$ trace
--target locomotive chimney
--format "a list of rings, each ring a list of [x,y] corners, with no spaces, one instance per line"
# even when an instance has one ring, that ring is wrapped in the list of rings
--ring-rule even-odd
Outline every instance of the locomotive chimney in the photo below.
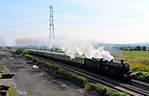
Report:
[[[121,63],[124,63],[124,60],[121,60]]]
[[[112,58],[110,62],[114,62],[114,60]]]

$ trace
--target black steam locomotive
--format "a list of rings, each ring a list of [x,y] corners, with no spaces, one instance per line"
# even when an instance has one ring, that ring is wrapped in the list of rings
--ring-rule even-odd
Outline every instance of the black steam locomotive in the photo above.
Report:
[[[36,55],[40,56],[45,57],[59,61],[64,63],[67,64],[77,67],[83,68],[90,71],[94,72],[98,74],[103,74],[108,76],[117,78],[123,80],[130,81],[132,78],[132,71],[131,73],[130,68],[129,64],[124,62],[124,60],[121,60],[121,62],[114,61],[114,60],[109,61],[102,59],[104,58],[99,59],[95,58],[90,59],[82,56],[77,56],[74,58],[72,58],[66,54],[62,53],[53,52],[47,51],[31,50],[28,50],[28,53],[32,55]]]

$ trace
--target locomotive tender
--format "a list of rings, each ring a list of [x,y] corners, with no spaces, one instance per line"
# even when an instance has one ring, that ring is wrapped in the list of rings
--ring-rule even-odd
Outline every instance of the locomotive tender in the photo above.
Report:
[[[124,60],[120,60],[122,61],[120,62],[112,60],[111,61],[103,60],[103,58],[99,59],[100,58],[94,58],[90,59],[83,56],[76,56],[75,58],[71,58],[70,56],[64,53],[60,53],[48,51],[32,50],[27,50],[29,54],[34,55],[36,55],[49,58],[52,59],[63,62],[63,63],[78,67],[87,69],[88,70],[94,72],[98,74],[103,74],[108,76],[117,78],[123,80],[130,81],[132,78],[132,71],[131,73],[129,64],[124,62]]]

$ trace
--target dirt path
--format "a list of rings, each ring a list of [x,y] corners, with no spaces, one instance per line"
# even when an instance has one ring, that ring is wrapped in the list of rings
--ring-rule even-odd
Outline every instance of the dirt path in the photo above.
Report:
[[[77,86],[67,81],[55,79],[47,74],[47,73],[42,71],[39,69],[32,69],[31,65],[27,64],[24,57],[14,55],[9,52],[0,51],[0,64],[4,64],[9,71],[15,74],[14,80],[14,84],[13,84],[17,90],[17,91],[20,95],[21,96],[94,96],[94,94],[88,94],[83,90]]]

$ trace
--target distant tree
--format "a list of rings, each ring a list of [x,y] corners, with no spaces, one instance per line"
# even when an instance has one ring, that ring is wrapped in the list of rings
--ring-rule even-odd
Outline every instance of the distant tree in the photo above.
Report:
[[[119,49],[123,51],[128,51],[129,49],[125,47],[120,47]]]
[[[143,46],[143,51],[146,51],[146,46]]]
[[[129,51],[136,51],[136,48],[130,48]]]
[[[141,47],[139,46],[137,46],[136,49],[136,51],[141,51]]]

